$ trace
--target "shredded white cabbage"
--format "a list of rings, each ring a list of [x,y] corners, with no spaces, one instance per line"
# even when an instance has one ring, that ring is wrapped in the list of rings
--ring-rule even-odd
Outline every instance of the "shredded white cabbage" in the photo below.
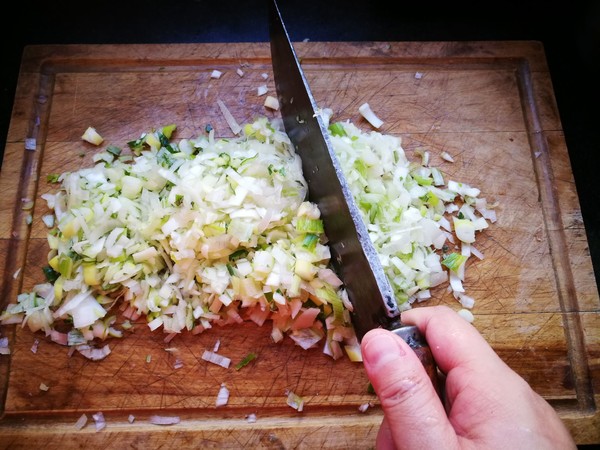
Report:
[[[81,430],[87,423],[88,419],[86,414],[84,413],[79,417],[74,426],[77,430]]]
[[[34,331],[42,330],[57,342],[77,347],[83,355],[93,360],[110,354],[108,346],[96,348],[98,341],[122,335],[120,324],[145,317],[151,330],[163,329],[169,338],[186,331],[196,334],[212,327],[252,321],[259,325],[270,323],[275,342],[287,335],[306,350],[324,341],[329,355],[341,356],[329,347],[354,349],[357,344],[339,280],[328,268],[330,256],[317,206],[306,202],[307,188],[298,159],[287,136],[264,117],[241,128],[243,136],[232,139],[216,139],[213,130],[197,138],[171,142],[172,125],[145,134],[128,144],[133,154],[125,155],[113,147],[95,156],[95,166],[59,175],[60,190],[44,196],[55,217],[55,226],[48,235],[50,250],[46,272],[50,280],[19,296],[16,304],[9,305],[0,318],[5,323],[20,322]],[[67,335],[56,330],[71,326]]]
[[[182,421],[181,420],[179,416],[168,416],[156,415],[152,415],[149,419],[149,423],[156,425],[174,425],[178,424]]]
[[[249,321],[272,326],[272,339],[277,343],[287,335],[305,350],[322,344],[323,352],[336,359],[346,353],[353,362],[362,360],[350,318],[351,305],[341,282],[329,267],[330,256],[318,207],[306,201],[307,189],[299,158],[279,122],[261,118],[240,128],[241,137],[217,140],[212,129],[198,138],[171,142],[174,124],[146,133],[128,143],[129,152],[110,146],[95,156],[95,166],[59,175],[57,193],[43,195],[55,217],[48,238],[50,251],[44,272],[49,280],[18,296],[17,303],[9,305],[0,317],[2,324],[20,323],[35,332],[42,329],[54,342],[73,347],[89,359],[102,359],[110,353],[108,345],[97,347],[98,342],[110,337],[121,337],[132,321],[143,317],[152,331],[162,328],[169,341],[181,332],[199,333],[210,328]],[[448,281],[462,308],[472,308],[475,300],[463,293],[465,263],[472,253],[480,259],[484,256],[472,247],[476,234],[496,219],[494,211],[472,186],[451,180],[445,188],[442,172],[432,167],[407,161],[399,138],[374,131],[364,132],[348,121],[329,125],[330,137],[401,308],[432,297],[429,289]],[[450,251],[446,241],[454,239],[454,231],[463,248],[458,252]],[[330,109],[320,114],[329,123]]]
[[[217,407],[227,405],[229,398],[230,393],[225,384],[223,383],[222,383],[219,390],[215,403],[216,408]]]
[[[421,152],[420,164],[407,159],[399,137],[383,134],[377,131],[363,132],[350,121],[329,124],[329,131],[332,144],[369,231],[370,235],[401,309],[409,308],[412,303],[426,300],[432,296],[429,289],[449,281],[454,297],[466,308],[472,308],[475,300],[464,295],[463,285],[465,264],[471,253],[471,244],[475,241],[476,233],[488,227],[488,220],[495,221],[496,217],[483,198],[478,198],[481,190],[460,182],[449,180],[446,187],[441,170],[429,166],[429,152]],[[452,247],[453,231],[460,242],[461,249],[457,253]],[[328,125],[332,114],[331,109],[324,109],[322,116]],[[475,255],[480,259],[484,256],[477,250]]]
[[[98,432],[105,428],[106,428],[106,421],[104,416],[102,412],[98,412],[92,415],[92,416],[95,422],[95,426],[96,432]]]

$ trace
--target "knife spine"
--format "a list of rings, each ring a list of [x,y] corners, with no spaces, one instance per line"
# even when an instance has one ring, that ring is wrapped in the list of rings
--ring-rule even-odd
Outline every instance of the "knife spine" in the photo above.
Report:
[[[270,27],[277,27],[275,33],[283,34],[285,40],[281,38],[281,46],[277,47],[271,38],[271,50],[273,58],[281,52],[290,52],[292,57],[280,58],[286,62],[286,67],[273,65],[275,80],[284,126],[298,153],[303,161],[308,157],[306,153],[299,152],[297,144],[310,137],[308,121],[316,121],[322,138],[325,142],[330,165],[335,173],[342,195],[345,204],[337,206],[345,207],[353,223],[357,239],[349,239],[348,243],[357,243],[360,247],[360,257],[365,259],[376,284],[380,299],[372,308],[364,308],[362,315],[369,315],[370,326],[355,330],[360,339],[368,328],[379,327],[389,328],[398,323],[400,314],[393,290],[381,264],[377,253],[369,235],[368,230],[348,185],[330,140],[328,131],[324,123],[302,68],[283,21],[276,0],[270,2]],[[348,270],[348,265],[343,265],[340,260],[346,255],[350,255],[350,260],[357,257],[356,249],[346,248],[342,239],[338,242],[329,243],[332,250],[332,263],[339,275]],[[281,71],[299,78],[304,89],[300,98],[296,99],[291,95],[289,99],[284,97],[280,92],[285,91],[284,84],[289,81],[281,75]],[[348,291],[361,291],[360,287],[356,288],[358,280],[350,280],[346,277],[341,277]],[[332,207],[324,202],[323,196],[319,196],[318,206],[324,215],[333,213],[326,208]],[[311,174],[305,173],[309,187],[309,195],[319,186],[311,186]],[[313,162],[314,170],[319,171],[319,166]],[[370,297],[375,293],[362,291]],[[308,104],[299,106],[304,100],[308,100]],[[269,33],[273,36],[274,32],[272,28]]]

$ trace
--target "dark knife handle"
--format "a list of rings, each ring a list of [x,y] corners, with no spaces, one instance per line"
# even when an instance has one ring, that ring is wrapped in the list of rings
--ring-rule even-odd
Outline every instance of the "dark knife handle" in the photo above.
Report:
[[[390,331],[401,337],[413,350],[417,354],[427,373],[436,392],[440,395],[437,367],[430,348],[424,337],[416,326],[401,326]]]

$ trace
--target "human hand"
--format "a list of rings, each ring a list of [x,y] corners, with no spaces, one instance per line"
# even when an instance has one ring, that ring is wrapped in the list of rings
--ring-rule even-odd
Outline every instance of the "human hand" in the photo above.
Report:
[[[364,363],[368,376],[380,400],[384,413],[384,418],[376,440],[377,449],[460,449],[464,448],[557,449],[576,449],[575,445],[567,429],[553,408],[528,385],[525,380],[504,363],[474,327],[449,308],[444,306],[414,308],[402,313],[403,324],[417,326],[427,340],[439,368],[445,376],[442,402],[417,356],[401,338],[386,330],[380,329],[371,330],[363,338],[361,344]]]

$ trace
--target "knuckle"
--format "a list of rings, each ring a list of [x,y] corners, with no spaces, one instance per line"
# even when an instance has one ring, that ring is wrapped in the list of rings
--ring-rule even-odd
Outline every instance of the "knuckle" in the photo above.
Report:
[[[412,405],[417,401],[421,403],[420,397],[424,393],[426,385],[424,379],[416,375],[407,375],[392,381],[380,387],[379,394],[380,401],[384,409],[396,409],[408,404]]]

